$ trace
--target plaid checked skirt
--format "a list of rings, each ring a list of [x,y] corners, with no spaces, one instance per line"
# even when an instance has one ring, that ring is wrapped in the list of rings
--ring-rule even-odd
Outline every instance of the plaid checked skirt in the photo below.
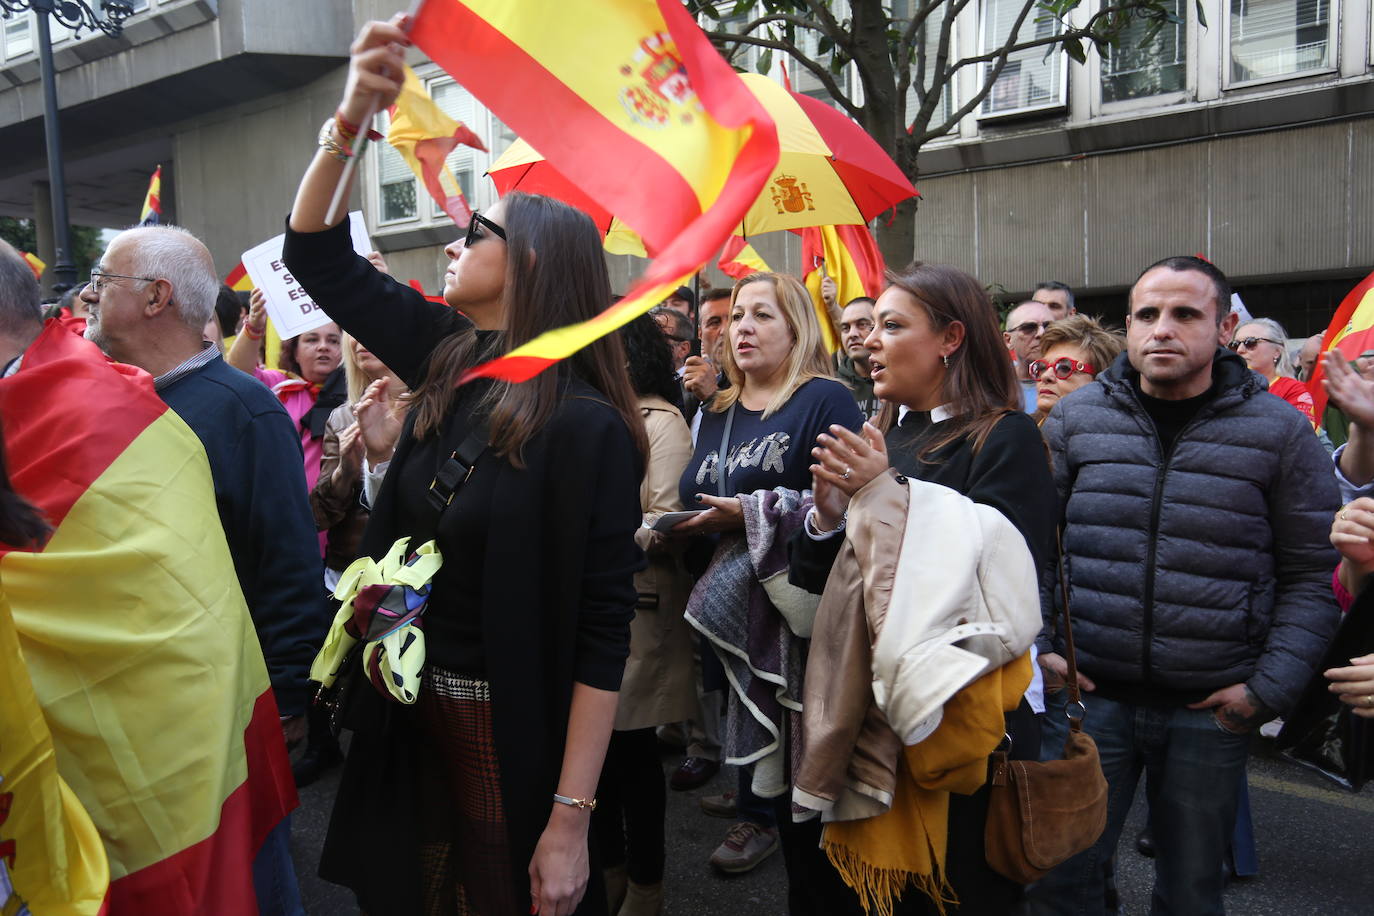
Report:
[[[511,857],[500,783],[500,771],[493,735],[489,684],[430,665],[426,668],[417,705],[420,794],[420,865],[425,916],[504,916],[528,913],[531,901],[515,879],[528,863],[515,870]]]

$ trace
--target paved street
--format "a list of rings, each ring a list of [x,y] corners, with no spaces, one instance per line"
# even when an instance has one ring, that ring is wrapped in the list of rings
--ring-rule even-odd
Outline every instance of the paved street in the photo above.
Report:
[[[1369,847],[1374,834],[1374,788],[1355,796],[1272,754],[1269,740],[1258,738],[1250,767],[1250,788],[1261,862],[1259,877],[1232,883],[1226,898],[1230,916],[1353,916],[1374,912],[1374,868],[1370,867]],[[729,878],[716,876],[705,861],[729,823],[700,813],[695,799],[730,787],[734,772],[728,769],[702,790],[690,793],[669,792],[667,898],[667,916],[784,914],[785,908],[784,873],[780,852],[750,874]],[[306,909],[313,916],[356,913],[350,894],[315,877],[317,858],[337,780],[337,772],[302,792],[302,805],[294,819],[294,848]],[[1142,916],[1148,912],[1151,862],[1134,852],[1133,839],[1140,826],[1140,799],[1122,845],[1118,876],[1123,916]],[[665,769],[675,760],[665,756]]]

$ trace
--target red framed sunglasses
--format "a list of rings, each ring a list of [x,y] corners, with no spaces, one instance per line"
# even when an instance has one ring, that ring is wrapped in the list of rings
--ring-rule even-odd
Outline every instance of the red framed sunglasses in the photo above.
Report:
[[[1039,378],[1048,368],[1052,368],[1056,377],[1060,379],[1068,379],[1076,372],[1083,372],[1090,375],[1095,375],[1097,370],[1089,364],[1062,356],[1052,364],[1044,360],[1035,360],[1029,364],[1028,369],[1032,378]]]

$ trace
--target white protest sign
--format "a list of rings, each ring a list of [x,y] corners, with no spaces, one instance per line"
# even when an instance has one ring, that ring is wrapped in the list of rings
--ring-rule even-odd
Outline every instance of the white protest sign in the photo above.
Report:
[[[266,310],[281,339],[288,339],[332,321],[289,272],[281,261],[284,239],[283,233],[243,253],[242,262],[253,283],[264,293]],[[349,225],[354,251],[365,256],[374,249],[367,235],[362,212],[354,211],[349,214]]]

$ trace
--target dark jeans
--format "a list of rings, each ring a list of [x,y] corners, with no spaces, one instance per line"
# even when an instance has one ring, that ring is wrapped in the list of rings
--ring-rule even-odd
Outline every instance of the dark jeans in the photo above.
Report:
[[[637,884],[659,884],[664,872],[666,788],[654,727],[612,733],[597,791],[598,804],[592,813],[593,835],[600,849],[602,865],[608,868],[625,862],[628,878]]]
[[[1152,916],[1187,913],[1191,916],[1219,916],[1224,913],[1222,865],[1236,816],[1238,784],[1244,772],[1250,738],[1224,730],[1210,710],[1125,705],[1090,693],[1082,694],[1087,713],[1083,728],[1096,742],[1108,788],[1108,814],[1105,832],[1094,846],[1057,867],[1028,892],[1029,912],[1038,916],[1104,914],[1104,864],[1115,852],[1141,773],[1145,773],[1150,824],[1157,849],[1155,882],[1150,909]],[[1044,741],[1045,760],[1058,757],[1068,732],[1063,690],[1047,696]]]
[[[289,814],[269,833],[254,859],[252,867],[253,877],[259,913],[265,916],[305,916],[290,848],[291,818]]]

